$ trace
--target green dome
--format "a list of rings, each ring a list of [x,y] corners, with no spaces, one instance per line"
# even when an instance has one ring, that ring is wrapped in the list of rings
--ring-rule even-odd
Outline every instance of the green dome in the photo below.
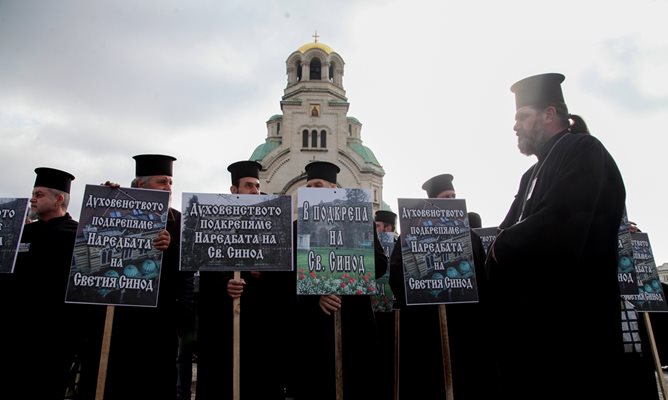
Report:
[[[281,143],[280,141],[272,140],[273,141],[268,141],[263,144],[259,145],[253,152],[250,158],[251,161],[258,161],[258,162],[262,160],[270,153],[275,149],[279,147]]]
[[[390,211],[394,212],[393,211],[388,203],[387,203],[383,200],[381,205],[380,210]]]
[[[379,163],[374,154],[369,148],[357,142],[352,142],[354,143],[349,143],[349,147],[364,159],[365,162],[374,164],[381,167],[380,163]]]

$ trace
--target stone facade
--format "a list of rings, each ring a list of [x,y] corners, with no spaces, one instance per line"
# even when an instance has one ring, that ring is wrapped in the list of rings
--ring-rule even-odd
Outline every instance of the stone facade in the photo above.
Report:
[[[661,281],[661,282],[668,283],[668,263],[664,263],[661,265],[657,266],[657,269],[659,277]]]
[[[343,85],[344,62],[340,55],[317,40],[303,45],[286,59],[287,85],[280,103],[282,114],[273,116],[266,122],[267,132],[265,143],[257,147],[249,159],[262,163],[263,168],[260,177],[263,192],[271,194],[292,194],[307,181],[303,166],[312,161],[329,161],[342,168],[337,178],[339,187],[371,189],[374,209],[384,208],[382,195],[384,170],[371,150],[363,144],[361,137],[362,124],[355,118],[347,115],[349,104]]]

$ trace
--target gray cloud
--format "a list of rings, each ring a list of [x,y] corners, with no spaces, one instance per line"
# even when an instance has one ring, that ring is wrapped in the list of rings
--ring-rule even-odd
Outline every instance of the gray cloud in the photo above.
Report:
[[[516,79],[533,71],[560,70],[569,76],[569,101],[578,102],[589,124],[606,135],[606,144],[617,153],[630,189],[629,209],[658,244],[667,242],[659,235],[666,208],[650,202],[664,197],[662,188],[640,182],[660,182],[660,148],[651,126],[660,126],[666,107],[665,96],[648,94],[634,76],[643,76],[649,55],[667,51],[665,47],[649,48],[644,40],[611,39],[600,46],[600,60],[568,60],[545,43],[563,45],[565,35],[569,48],[581,57],[591,54],[590,41],[580,32],[545,31],[537,20],[519,14],[515,1],[494,6],[492,12],[480,14],[478,6],[466,3],[405,2],[381,0],[349,0],[326,3],[303,0],[275,1],[209,0],[175,1],[1,0],[0,9],[0,168],[3,172],[0,196],[28,196],[32,187],[35,166],[48,166],[68,170],[76,176],[71,211],[77,216],[84,184],[96,184],[108,178],[127,185],[135,170],[131,155],[150,152],[176,155],[174,190],[179,202],[181,191],[226,192],[230,181],[225,167],[231,162],[248,157],[266,137],[265,122],[271,115],[280,113],[280,101],[286,82],[285,59],[317,31],[321,41],[333,47],[346,61],[344,84],[351,104],[350,113],[364,123],[363,138],[385,168],[384,195],[387,203],[396,207],[396,197],[422,197],[421,182],[435,173],[454,172],[458,187],[472,209],[481,213],[486,224],[498,223],[504,216],[521,174],[534,160],[518,155],[512,128],[513,101],[508,86]],[[570,1],[582,11],[582,21],[600,20],[599,8]],[[630,141],[626,132],[630,128],[649,133],[641,140]],[[643,30],[631,18],[616,17],[629,22],[626,31]],[[610,37],[610,28],[595,26],[601,37]],[[540,37],[526,33],[533,28],[546,32]],[[528,24],[508,24],[508,20],[522,18]],[[591,104],[584,103],[593,91],[598,96]],[[644,14],[641,3],[633,8],[636,15]],[[638,117],[652,112],[650,123]],[[613,6],[607,12],[620,14]],[[642,154],[640,162],[631,155]],[[618,74],[606,74],[612,67]]]
[[[607,101],[612,102],[621,109],[630,112],[651,113],[661,110],[665,110],[668,106],[668,92],[661,96],[653,96],[648,94],[639,86],[638,79],[643,74],[642,63],[647,61],[649,51],[645,49],[633,37],[621,37],[604,41],[601,46],[601,52],[604,58],[598,63],[585,70],[579,82],[583,87]],[[668,55],[668,45],[662,48],[655,48],[650,51]],[[615,74],[605,72],[612,67],[616,68]],[[659,79],[665,79],[665,76],[660,76]]]

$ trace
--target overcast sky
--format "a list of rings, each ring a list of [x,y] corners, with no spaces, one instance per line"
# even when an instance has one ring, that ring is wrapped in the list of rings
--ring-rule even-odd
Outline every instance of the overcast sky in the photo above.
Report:
[[[266,120],[281,112],[279,103],[287,82],[285,60],[317,31],[321,41],[334,49],[346,62],[343,82],[350,105],[349,115],[362,121],[362,138],[384,167],[384,200],[396,211],[398,198],[424,198],[421,184],[435,174],[452,173],[459,198],[467,199],[467,209],[481,213],[484,226],[495,226],[503,219],[517,190],[520,176],[536,159],[519,154],[513,129],[514,98],[508,87],[525,76],[556,71],[567,76],[562,88],[570,111],[584,116],[593,134],[603,142],[617,162],[626,182],[628,215],[649,235],[657,265],[668,262],[666,134],[668,123],[668,0],[600,1],[460,1],[440,0],[266,1],[222,0],[200,1],[56,1],[0,0],[0,197],[28,197],[33,187],[35,167],[46,166],[67,170],[75,175],[70,212],[78,219],[85,184],[98,184],[109,179],[128,186],[134,174],[133,154],[162,153],[175,156],[174,206],[180,208],[181,192],[228,193],[230,183],[226,165],[248,157],[266,137]]]

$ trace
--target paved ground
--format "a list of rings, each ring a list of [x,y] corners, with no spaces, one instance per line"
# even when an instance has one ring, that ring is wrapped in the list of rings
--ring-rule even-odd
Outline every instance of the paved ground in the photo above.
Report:
[[[193,365],[193,374],[192,391],[191,400],[195,400],[195,397],[196,393],[195,393],[197,374],[197,365],[195,362]],[[664,371],[662,374],[662,377],[665,383],[665,385],[668,389],[668,371]],[[657,379],[657,383],[659,392],[659,398],[663,400],[662,394],[661,387]]]
[[[665,371],[665,369],[662,375],[665,387],[668,388],[668,371]],[[658,381],[657,381],[659,393],[659,397],[662,399],[663,399],[662,394],[661,385],[659,385]]]
[[[193,369],[192,382],[191,389],[192,391],[191,400],[195,400],[196,392],[197,372],[197,364],[195,363],[193,363]]]

